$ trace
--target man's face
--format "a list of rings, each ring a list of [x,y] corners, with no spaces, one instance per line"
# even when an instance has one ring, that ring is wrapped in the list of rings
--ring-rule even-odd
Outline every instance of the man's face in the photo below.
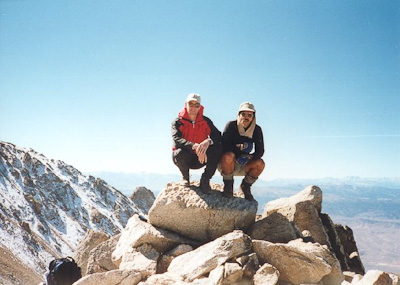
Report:
[[[239,121],[240,124],[245,128],[246,128],[250,125],[254,118],[254,113],[249,111],[242,111],[244,112],[240,112]]]
[[[200,104],[198,102],[194,101],[191,101],[186,103],[186,108],[189,115],[192,119],[196,118],[198,113],[200,109]]]

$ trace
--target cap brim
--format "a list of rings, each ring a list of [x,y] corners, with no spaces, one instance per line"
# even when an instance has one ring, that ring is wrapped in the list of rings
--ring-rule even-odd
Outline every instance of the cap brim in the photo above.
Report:
[[[254,112],[255,114],[255,110],[254,110],[247,108],[242,108],[244,109],[240,109],[239,112],[247,111],[251,112]]]

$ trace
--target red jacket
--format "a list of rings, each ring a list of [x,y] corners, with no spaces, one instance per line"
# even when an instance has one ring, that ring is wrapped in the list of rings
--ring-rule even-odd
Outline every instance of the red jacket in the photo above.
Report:
[[[200,105],[200,109],[198,113],[197,117],[195,121],[191,121],[189,118],[188,113],[186,108],[184,108],[180,111],[178,116],[182,124],[179,129],[182,133],[182,137],[187,140],[193,143],[200,143],[210,136],[211,130],[208,124],[203,116],[204,107]]]
[[[179,113],[178,117],[172,123],[173,150],[180,148],[184,148],[191,149],[195,143],[200,143],[206,139],[207,137],[211,138],[214,144],[220,144],[221,140],[221,135],[220,131],[216,128],[210,119],[203,115],[204,108],[205,107],[201,106],[195,121],[191,121],[188,115],[186,108],[183,108]]]

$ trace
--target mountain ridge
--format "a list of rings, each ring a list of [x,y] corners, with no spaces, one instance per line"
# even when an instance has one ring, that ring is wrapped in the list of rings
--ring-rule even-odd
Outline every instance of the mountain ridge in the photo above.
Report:
[[[50,159],[30,148],[20,148],[13,144],[0,141],[0,245],[10,251],[16,257],[39,274],[43,274],[46,270],[48,263],[55,257],[71,255],[88,230],[92,229],[102,231],[111,236],[120,232],[134,213],[141,213],[135,203],[115,188],[98,178],[83,175],[80,171],[62,161]]]

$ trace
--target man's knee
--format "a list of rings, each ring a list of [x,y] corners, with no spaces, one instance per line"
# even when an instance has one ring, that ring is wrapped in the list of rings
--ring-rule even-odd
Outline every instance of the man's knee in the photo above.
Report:
[[[261,171],[263,171],[265,167],[265,161],[264,163],[263,159],[259,158],[261,159],[257,159],[256,162],[256,167]]]
[[[189,153],[185,150],[180,148],[173,151],[173,153],[172,158],[173,156],[173,162],[176,164],[178,164],[184,161],[186,161],[186,163],[189,159]]]
[[[227,152],[222,155],[221,162],[222,165],[233,165],[235,162],[235,154],[232,152]]]

